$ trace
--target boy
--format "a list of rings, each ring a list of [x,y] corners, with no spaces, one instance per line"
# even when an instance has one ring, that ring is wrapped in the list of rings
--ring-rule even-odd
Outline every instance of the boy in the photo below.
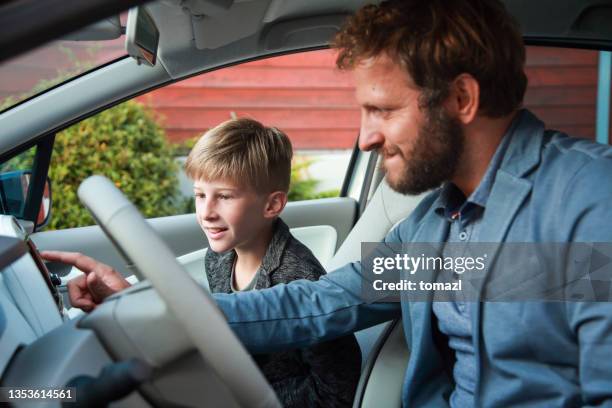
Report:
[[[276,128],[268,128],[251,119],[238,119],[225,122],[210,130],[199,140],[190,153],[185,166],[188,176],[193,178],[197,221],[208,238],[210,249],[205,256],[205,266],[211,292],[234,292],[265,288],[299,279],[317,280],[325,271],[309,249],[295,239],[279,216],[286,204],[291,170],[292,148],[288,137]],[[361,358],[360,350],[354,336],[350,335],[305,349],[253,356],[257,363],[277,394],[283,407],[351,407],[360,374]],[[111,268],[81,254],[52,251],[45,251],[40,254],[45,260],[74,264],[89,264],[93,273],[75,278],[67,284],[72,305],[90,312],[107,296],[128,287],[129,283]]]
[[[325,271],[311,251],[293,237],[287,225],[278,217],[286,204],[289,186],[292,154],[291,144],[287,136],[276,128],[266,127],[254,120],[244,118],[225,122],[210,130],[199,140],[190,153],[185,165],[187,175],[193,179],[197,220],[207,237],[210,247],[205,258],[206,272],[211,292],[227,293],[265,288],[299,279],[317,280]],[[360,348],[352,335],[309,348],[255,357],[256,361],[285,407],[334,407],[351,405],[359,377],[361,360]]]

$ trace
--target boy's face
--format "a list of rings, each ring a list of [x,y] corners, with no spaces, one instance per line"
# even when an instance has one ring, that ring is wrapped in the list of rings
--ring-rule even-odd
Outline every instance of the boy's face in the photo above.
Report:
[[[226,181],[212,181],[196,180],[194,184],[195,203],[197,220],[208,239],[210,247],[214,252],[222,252],[230,250],[236,247],[247,249],[260,238],[262,229],[269,225],[270,218],[266,216],[267,197],[256,193],[250,189],[246,189],[232,182]]]

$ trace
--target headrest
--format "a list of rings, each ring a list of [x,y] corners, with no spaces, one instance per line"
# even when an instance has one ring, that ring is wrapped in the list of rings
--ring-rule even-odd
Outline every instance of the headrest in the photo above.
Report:
[[[389,232],[393,227],[409,215],[416,207],[426,194],[422,194],[417,196],[405,195],[396,192],[391,189],[384,179],[380,184],[358,221],[327,266],[329,272],[351,262],[359,261],[361,256],[361,242],[380,242]]]

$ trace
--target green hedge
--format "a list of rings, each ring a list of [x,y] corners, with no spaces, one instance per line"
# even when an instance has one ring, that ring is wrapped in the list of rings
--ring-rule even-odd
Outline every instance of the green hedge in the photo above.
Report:
[[[175,145],[169,144],[164,131],[156,121],[150,109],[134,101],[128,101],[86,119],[56,135],[49,175],[52,185],[52,214],[47,229],[60,229],[91,225],[95,223],[92,217],[79,201],[76,192],[81,182],[90,175],[101,174],[112,180],[147,218],[194,212],[193,198],[181,196],[178,190],[178,166],[175,155],[186,154],[193,146],[197,137]],[[310,177],[307,171],[313,160],[303,159],[294,161],[292,168],[289,200],[294,201],[337,196],[340,190],[316,191],[319,181]],[[11,160],[10,169],[29,169],[34,151]]]
[[[313,162],[312,158],[311,159],[297,160],[293,162],[291,171],[290,188],[288,194],[289,201],[295,201],[306,200],[339,196],[339,189],[328,190],[319,192],[316,191],[318,185],[320,181],[309,176],[308,169]]]
[[[164,131],[156,122],[149,109],[134,101],[128,101],[93,116],[57,134],[49,173],[53,191],[52,216],[48,228],[55,229],[68,228],[94,224],[93,219],[77,198],[76,192],[79,185],[84,179],[93,174],[102,174],[111,179],[139,209],[147,218],[174,214],[183,210],[185,206],[184,199],[178,198],[178,181],[177,176],[178,166],[175,161]]]

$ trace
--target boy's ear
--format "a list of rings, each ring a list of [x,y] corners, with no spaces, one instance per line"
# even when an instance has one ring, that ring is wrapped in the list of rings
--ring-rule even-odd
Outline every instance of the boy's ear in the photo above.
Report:
[[[272,218],[277,217],[281,213],[285,206],[288,200],[287,193],[282,191],[277,191],[269,194],[267,198],[266,203],[264,210],[264,218]]]

